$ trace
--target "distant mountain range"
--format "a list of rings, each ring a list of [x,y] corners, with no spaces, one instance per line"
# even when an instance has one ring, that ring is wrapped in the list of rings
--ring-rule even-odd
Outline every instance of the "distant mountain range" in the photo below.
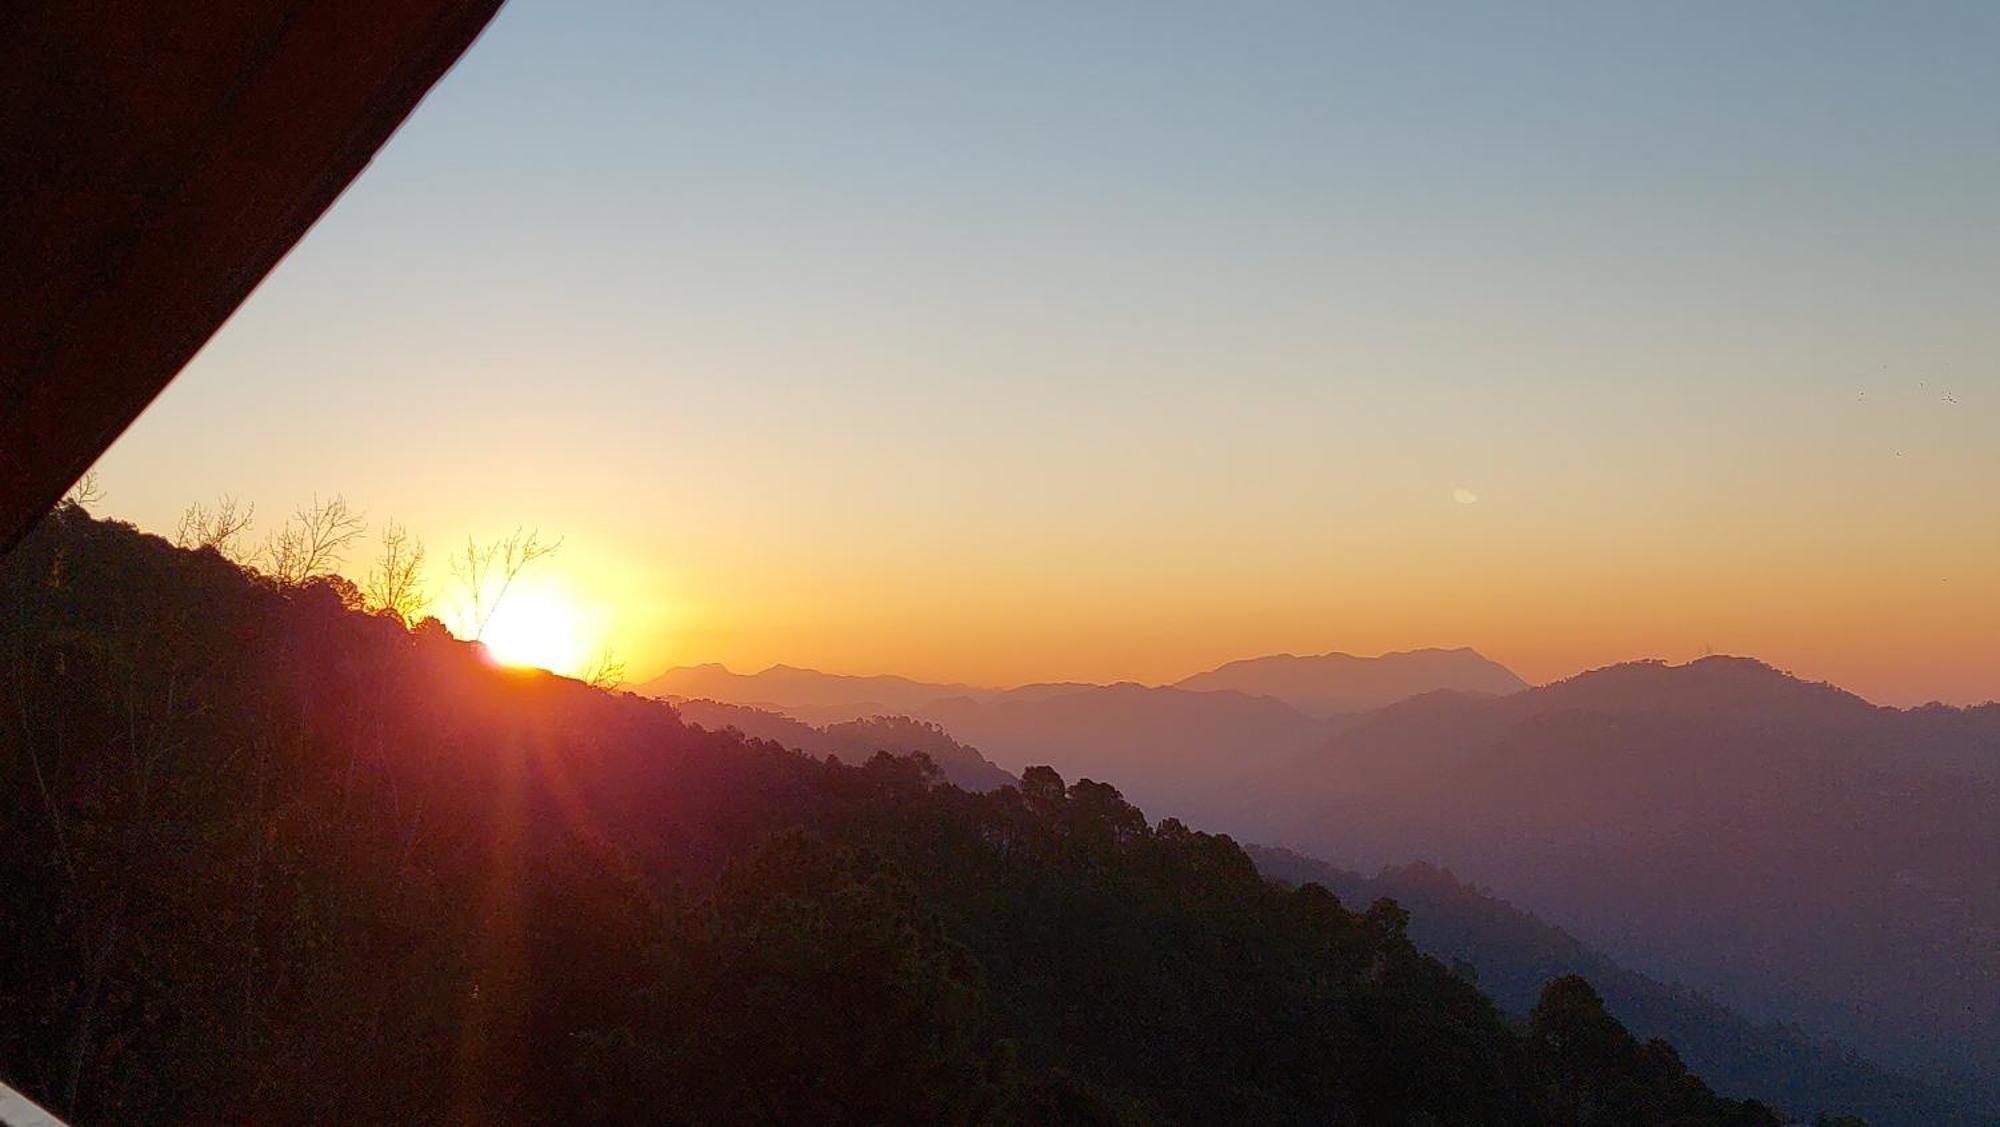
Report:
[[[778,665],[745,676],[714,663],[673,669],[639,687],[641,693],[675,701],[708,700],[776,713],[808,725],[833,726],[880,715],[901,715],[938,725],[1000,767],[1014,772],[1036,763],[1054,764],[1067,775],[1114,780],[1140,805],[1209,821],[1240,815],[1254,778],[1282,770],[1292,758],[1309,755],[1361,711],[1441,689],[1491,696],[1524,688],[1522,679],[1470,649],[1426,649],[1365,658],[1336,652],[1310,657],[1284,655],[1233,662],[1164,687],[1135,684],[1043,683],[1002,690],[889,676],[848,676]],[[768,718],[750,722],[775,732]]]
[[[922,750],[955,785],[979,792],[1018,781],[951,731],[1016,767],[1047,760],[1083,777],[1132,780],[1134,796],[1235,821],[1254,817],[1239,797],[1271,770],[1310,770],[1310,758],[1345,727],[1308,714],[1307,709],[1338,716],[1327,696],[1310,697],[1328,682],[1392,684],[1345,655],[1241,661],[1167,687],[1048,685],[998,692],[891,677],[841,677],[781,666],[747,678],[713,665],[678,671],[680,687],[783,696],[814,712],[894,700],[926,720],[881,717],[813,724],[767,709],[702,699],[674,701],[684,718],[710,729],[732,729],[812,754],[859,764],[879,750],[900,756]],[[1984,1127],[1992,1122],[1923,1085],[1786,1025],[1755,1021],[1702,994],[1634,971],[1530,913],[1425,862],[1399,865],[1370,878],[1286,850],[1250,847],[1251,855],[1266,874],[1293,883],[1317,880],[1357,909],[1385,895],[1412,912],[1411,936],[1430,954],[1472,968],[1483,991],[1518,1016],[1532,1007],[1543,984],[1564,974],[1580,974],[1598,986],[1612,1012],[1641,1036],[1672,1041],[1693,1068],[1727,1094],[1761,1097],[1803,1115],[1833,1110],[1861,1114],[1877,1127]],[[1706,662],[1661,679],[1662,666],[1615,667],[1550,688],[1533,708],[1605,709],[1731,717],[1770,728],[1868,724],[1884,711],[1837,690],[1722,662]],[[1383,658],[1399,685],[1412,675],[1452,676],[1494,695],[1523,686],[1512,674],[1469,651],[1422,651]],[[1425,716],[1478,715],[1480,698],[1443,693],[1405,707]],[[1235,686],[1276,689],[1256,696]]]
[[[747,736],[768,741],[821,758],[829,756],[849,765],[862,766],[879,751],[900,757],[922,752],[940,768],[946,780],[966,790],[984,792],[1017,782],[1016,777],[993,764],[974,749],[958,742],[936,725],[903,717],[874,717],[815,726],[772,711],[702,699],[672,701],[682,718],[706,729],[718,731],[733,729]]]
[[[1528,687],[1513,672],[1470,649],[1421,649],[1365,658],[1338,652],[1310,656],[1276,655],[1230,662],[1165,686],[1190,692],[1227,692],[1275,698],[1310,716],[1321,718],[1366,711],[1430,691],[1449,690],[1482,695],[1504,695]],[[1034,684],[1012,689],[983,688],[960,683],[933,683],[892,675],[857,676],[826,673],[779,664],[753,674],[737,674],[722,665],[713,663],[673,668],[637,688],[644,695],[712,700],[765,707],[818,720],[920,710],[944,700],[1037,700],[1091,689],[1132,686],[1071,682]]]
[[[1275,698],[1231,692],[1203,692],[1128,684],[1076,687],[1054,694],[1025,689],[988,698],[956,697],[916,710],[917,717],[935,722],[1011,771],[1037,764],[1053,764],[1066,776],[1113,781],[1142,808],[1178,814],[1194,824],[1209,825],[1240,815],[1259,778],[1284,770],[1295,758],[1309,755],[1338,730],[1339,721],[1312,717]]]
[[[750,705],[794,714],[811,713],[817,721],[828,718],[849,719],[870,715],[909,712],[941,698],[963,695],[990,695],[992,691],[966,685],[929,683],[892,675],[852,676],[826,673],[779,664],[749,675],[735,673],[719,663],[672,668],[635,689],[643,695],[670,698],[707,699],[726,703]]]
[[[1600,990],[1609,1011],[1641,1038],[1665,1038],[1718,1092],[1763,1099],[1795,1115],[1858,1114],[1874,1127],[1988,1127],[1994,1120],[1975,1114],[1911,1079],[1887,1071],[1834,1044],[1815,1039],[1788,1025],[1750,1020],[1709,996],[1632,971],[1557,927],[1433,865],[1417,863],[1386,869],[1372,879],[1287,850],[1245,846],[1262,873],[1291,884],[1320,883],[1356,909],[1385,896],[1410,912],[1410,935],[1421,949],[1448,964],[1468,969],[1480,989],[1513,1015],[1528,1013],[1546,982],[1566,974],[1582,975]]]
[[[1490,698],[1439,692],[1362,722],[1319,719],[1293,704],[1356,660],[1336,655],[1234,663],[1169,687],[1048,685],[998,692],[891,677],[841,677],[782,667],[746,678],[712,665],[678,671],[681,687],[783,695],[810,711],[839,712],[849,694],[899,701],[924,718],[880,717],[812,724],[772,710],[705,699],[673,701],[684,718],[711,730],[733,729],[815,755],[860,764],[879,751],[902,756],[922,750],[960,787],[983,792],[1018,780],[969,744],[988,749],[1015,768],[1049,761],[1078,776],[1131,781],[1130,793],[1163,809],[1238,824],[1266,821],[1278,803],[1243,800],[1278,778],[1313,772],[1335,737],[1362,738],[1376,724],[1438,723],[1461,736],[1479,727]],[[1995,1121],[1956,1104],[1937,1090],[1779,1022],[1752,1020],[1706,995],[1633,970],[1541,918],[1426,862],[1396,865],[1371,878],[1286,850],[1251,846],[1249,851],[1265,874],[1293,883],[1319,881],[1357,910],[1378,897],[1394,898],[1412,913],[1411,935],[1429,954],[1473,969],[1481,989],[1516,1016],[1528,1012],[1546,981],[1577,973],[1598,986],[1612,1012],[1640,1036],[1669,1039],[1697,1071],[1727,1094],[1766,1099],[1801,1115],[1833,1110],[1860,1114],[1877,1127],[1987,1127]],[[1566,709],[1720,718],[1770,731],[1850,730],[1903,717],[1827,686],[1799,682],[1758,665],[1722,660],[1676,668],[1646,664],[1608,668],[1520,699],[1521,716]],[[1519,679],[1468,650],[1387,656],[1398,678],[1418,670],[1501,688]],[[1975,763],[1982,712],[1921,710],[1934,731],[1960,735],[1937,763]],[[1224,684],[1258,684],[1290,693],[1291,700],[1222,688]]]
[[[1108,780],[1151,813],[1373,869],[1429,858],[1564,926],[1635,973],[1691,983],[1759,1022],[1781,1020],[1844,1042],[1987,1116],[2000,1116],[2000,806],[2000,707],[1892,709],[1741,657],[1616,665],[1535,689],[1473,652],[1432,650],[1372,659],[1276,657],[1237,662],[1168,686],[1053,684],[1004,691],[890,678],[838,677],[782,667],[743,677],[714,666],[672,671],[648,689],[756,703],[817,723],[896,711],[935,724],[1005,770],[1046,762],[1068,777]]]
[[[1944,1088],[1988,1115],[2000,1110],[2000,708],[1881,708],[1831,686],[1806,683],[1751,659],[1716,657],[1678,666],[1654,662],[1619,665],[1499,699],[1432,693],[1380,709],[1250,785],[1245,812],[1224,827],[1371,868],[1428,857],[1567,927],[1630,966],[1709,990],[1756,1017],[1792,1020]]]
[[[1174,687],[1194,691],[1231,691],[1277,698],[1310,715],[1328,717],[1374,709],[1429,691],[1450,690],[1480,695],[1505,695],[1527,688],[1528,684],[1508,669],[1468,648],[1415,650],[1365,658],[1338,652],[1312,656],[1279,655],[1236,661],[1176,682]]]

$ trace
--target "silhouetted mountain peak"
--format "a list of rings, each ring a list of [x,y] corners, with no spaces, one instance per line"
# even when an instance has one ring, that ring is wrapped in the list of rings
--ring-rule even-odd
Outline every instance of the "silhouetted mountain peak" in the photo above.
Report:
[[[1431,648],[1394,652],[1370,658],[1337,651],[1315,655],[1282,654],[1234,661],[1177,682],[1175,687],[1203,691],[1229,690],[1274,697],[1309,713],[1322,716],[1370,710],[1433,690],[1448,689],[1490,695],[1506,695],[1526,688],[1526,683],[1506,668],[1465,647],[1450,649]]]
[[[1557,706],[1603,711],[1671,712],[1684,714],[1753,716],[1765,722],[1846,722],[1886,711],[1847,691],[1823,682],[1808,682],[1757,659],[1730,655],[1712,655],[1678,665],[1658,660],[1635,661],[1592,670],[1524,694],[1519,705],[1539,711]]]

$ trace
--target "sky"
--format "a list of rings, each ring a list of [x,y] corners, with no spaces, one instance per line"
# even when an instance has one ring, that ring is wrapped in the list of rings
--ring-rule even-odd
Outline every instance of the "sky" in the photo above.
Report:
[[[635,679],[679,663],[789,664],[999,684],[1051,679],[1163,681],[1252,654],[1471,645],[1536,682],[1631,658],[1741,652],[1891,704],[2000,698],[2000,66],[2000,6],[1988,4],[656,4],[514,0],[336,204],[100,464],[101,511],[166,531],[187,504],[229,494],[256,505],[259,532],[315,494],[406,525],[429,545],[441,605],[452,547],[529,526],[564,542],[524,577],[524,600],[620,656]]]

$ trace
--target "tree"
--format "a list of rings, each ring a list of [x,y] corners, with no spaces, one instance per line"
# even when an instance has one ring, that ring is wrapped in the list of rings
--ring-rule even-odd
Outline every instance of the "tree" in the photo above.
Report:
[[[263,551],[264,573],[280,588],[298,587],[312,579],[332,574],[344,560],[345,552],[365,531],[365,522],[361,515],[350,510],[343,497],[337,495],[323,503],[316,495],[310,504],[299,508],[288,522],[266,542]]]
[[[600,650],[590,663],[578,673],[578,679],[594,687],[610,691],[625,683],[626,667],[624,662],[608,644]]]
[[[423,569],[426,556],[422,541],[410,535],[401,523],[390,521],[383,526],[380,548],[376,563],[369,573],[364,589],[370,609],[391,614],[406,625],[416,622],[430,601],[423,585]]]
[[[86,509],[102,498],[103,494],[96,472],[93,468],[85,472],[59,502],[63,506],[78,509]]]
[[[666,704],[497,669],[428,618],[409,631],[358,609],[352,584],[330,573],[288,590],[221,560],[64,508],[0,563],[0,909],[0,1052],[10,1081],[77,1123],[226,1122],[1421,1123],[1445,1127],[1777,1127],[1761,1106],[1716,1098],[1663,1042],[1636,1043],[1580,979],[1558,980],[1523,1038],[1472,987],[1411,947],[1392,902],[1354,914],[1316,884],[1290,893],[1264,881],[1236,843],[1165,819],[1155,830],[1112,786],[1033,767],[1014,785],[979,794],[943,784],[927,758],[878,755],[856,768],[685,722]]]
[[[252,522],[255,505],[239,508],[236,498],[225,495],[219,499],[213,509],[199,503],[191,505],[183,511],[174,538],[175,546],[195,550],[209,549],[234,562],[245,563],[245,556],[240,547],[240,540]]]
[[[469,611],[468,624],[472,640],[479,640],[491,618],[520,572],[531,563],[554,554],[563,541],[542,542],[537,529],[524,532],[518,528],[508,536],[483,545],[468,537],[463,553],[452,560],[452,570],[465,590]]]

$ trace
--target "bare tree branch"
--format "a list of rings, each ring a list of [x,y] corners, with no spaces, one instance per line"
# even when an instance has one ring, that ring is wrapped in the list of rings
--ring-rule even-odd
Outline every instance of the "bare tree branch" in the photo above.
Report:
[[[344,559],[345,550],[366,530],[363,518],[349,509],[343,497],[337,496],[323,503],[315,496],[311,504],[300,508],[288,522],[264,544],[263,553],[266,574],[280,587],[297,587],[312,579],[333,574]]]
[[[92,469],[85,472],[74,484],[68,493],[62,498],[60,505],[77,509],[84,509],[102,499],[103,494],[96,471]]]
[[[384,524],[379,555],[367,578],[366,593],[372,609],[392,614],[406,624],[413,623],[429,604],[429,597],[423,586],[423,571],[426,555],[421,540],[409,535],[405,527],[393,520]]]
[[[617,689],[624,684],[626,676],[626,664],[617,655],[613,648],[607,645],[601,649],[591,663],[578,673],[578,679],[597,688],[608,691]]]
[[[241,549],[239,541],[252,522],[255,505],[239,508],[235,498],[224,495],[213,509],[199,503],[191,505],[182,513],[174,539],[175,546],[196,550],[208,548],[239,564],[247,563],[247,556]]]
[[[538,529],[524,532],[519,527],[509,536],[482,545],[468,537],[463,553],[452,558],[452,571],[465,591],[470,611],[468,623],[472,630],[472,640],[479,640],[514,581],[528,564],[554,554],[562,545],[561,537],[549,543],[541,541]]]

